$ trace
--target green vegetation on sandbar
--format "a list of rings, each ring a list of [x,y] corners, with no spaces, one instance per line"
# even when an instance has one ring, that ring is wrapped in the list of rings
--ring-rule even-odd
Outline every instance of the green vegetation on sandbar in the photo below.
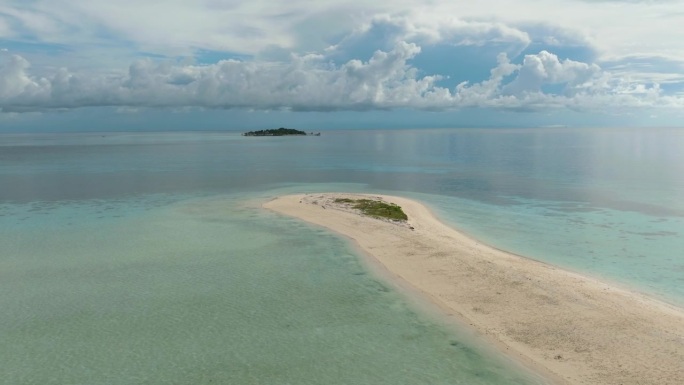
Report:
[[[353,204],[353,208],[360,210],[363,214],[374,217],[388,219],[398,221],[404,221],[408,219],[407,215],[403,211],[400,206],[393,203],[389,203],[381,201],[366,199],[360,199],[356,200],[347,198],[338,198],[333,202],[338,203],[344,203]]]
[[[281,136],[296,135],[300,135],[304,136],[308,134],[303,131],[281,127],[277,129],[271,129],[254,131],[250,131],[243,134],[243,136]],[[321,134],[316,134],[319,135]]]

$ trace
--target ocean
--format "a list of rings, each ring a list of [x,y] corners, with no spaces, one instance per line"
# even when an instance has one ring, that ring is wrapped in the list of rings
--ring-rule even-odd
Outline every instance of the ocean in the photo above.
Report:
[[[233,132],[0,134],[0,384],[538,384],[544,381],[496,351],[466,329],[445,324],[367,269],[362,258],[347,240],[316,227],[263,210],[260,203],[280,194],[335,191],[395,194],[423,201],[445,222],[493,246],[636,290],[678,306],[684,303],[684,129],[543,129],[324,130],[320,137],[245,137]]]

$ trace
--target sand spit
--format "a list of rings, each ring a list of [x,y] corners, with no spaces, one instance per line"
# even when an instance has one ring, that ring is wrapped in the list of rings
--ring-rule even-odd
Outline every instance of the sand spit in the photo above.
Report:
[[[331,229],[352,239],[371,257],[377,259],[391,274],[443,309],[449,315],[456,316],[495,343],[504,351],[525,363],[555,382],[569,384],[684,385],[684,311],[638,293],[627,291],[575,273],[489,247],[443,224],[424,206],[412,200],[391,196],[326,193],[279,197],[264,204],[265,208]],[[363,216],[347,205],[333,202],[340,197],[380,199],[400,205],[409,217],[408,223],[395,223]]]

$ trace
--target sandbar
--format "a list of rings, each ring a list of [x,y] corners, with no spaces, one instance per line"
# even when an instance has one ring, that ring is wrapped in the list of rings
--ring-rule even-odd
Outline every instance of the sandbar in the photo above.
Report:
[[[415,290],[421,296],[437,305],[446,314],[471,327],[507,354],[522,362],[553,383],[563,384],[684,385],[684,310],[640,293],[551,265],[493,248],[442,223],[422,203],[401,197],[381,195],[334,193],[317,193],[282,196],[262,204],[265,208],[327,228],[352,239],[368,257],[376,259],[393,277]],[[407,222],[394,222],[365,216],[345,204],[335,202],[336,198],[361,198],[382,200],[400,205],[409,218]]]

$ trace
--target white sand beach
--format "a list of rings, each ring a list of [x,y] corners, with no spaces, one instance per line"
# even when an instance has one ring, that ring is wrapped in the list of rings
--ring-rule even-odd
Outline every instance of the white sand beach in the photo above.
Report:
[[[423,205],[413,200],[390,196],[333,193],[280,196],[264,204],[265,208],[327,228],[350,238],[371,258],[375,259],[388,270],[390,276],[412,288],[422,297],[437,304],[445,313],[472,327],[502,350],[556,383],[565,384],[684,385],[684,310],[640,294],[559,268],[490,247],[443,224]],[[344,204],[333,202],[339,197],[382,199],[400,205],[409,218],[406,223],[396,223],[364,216]]]

